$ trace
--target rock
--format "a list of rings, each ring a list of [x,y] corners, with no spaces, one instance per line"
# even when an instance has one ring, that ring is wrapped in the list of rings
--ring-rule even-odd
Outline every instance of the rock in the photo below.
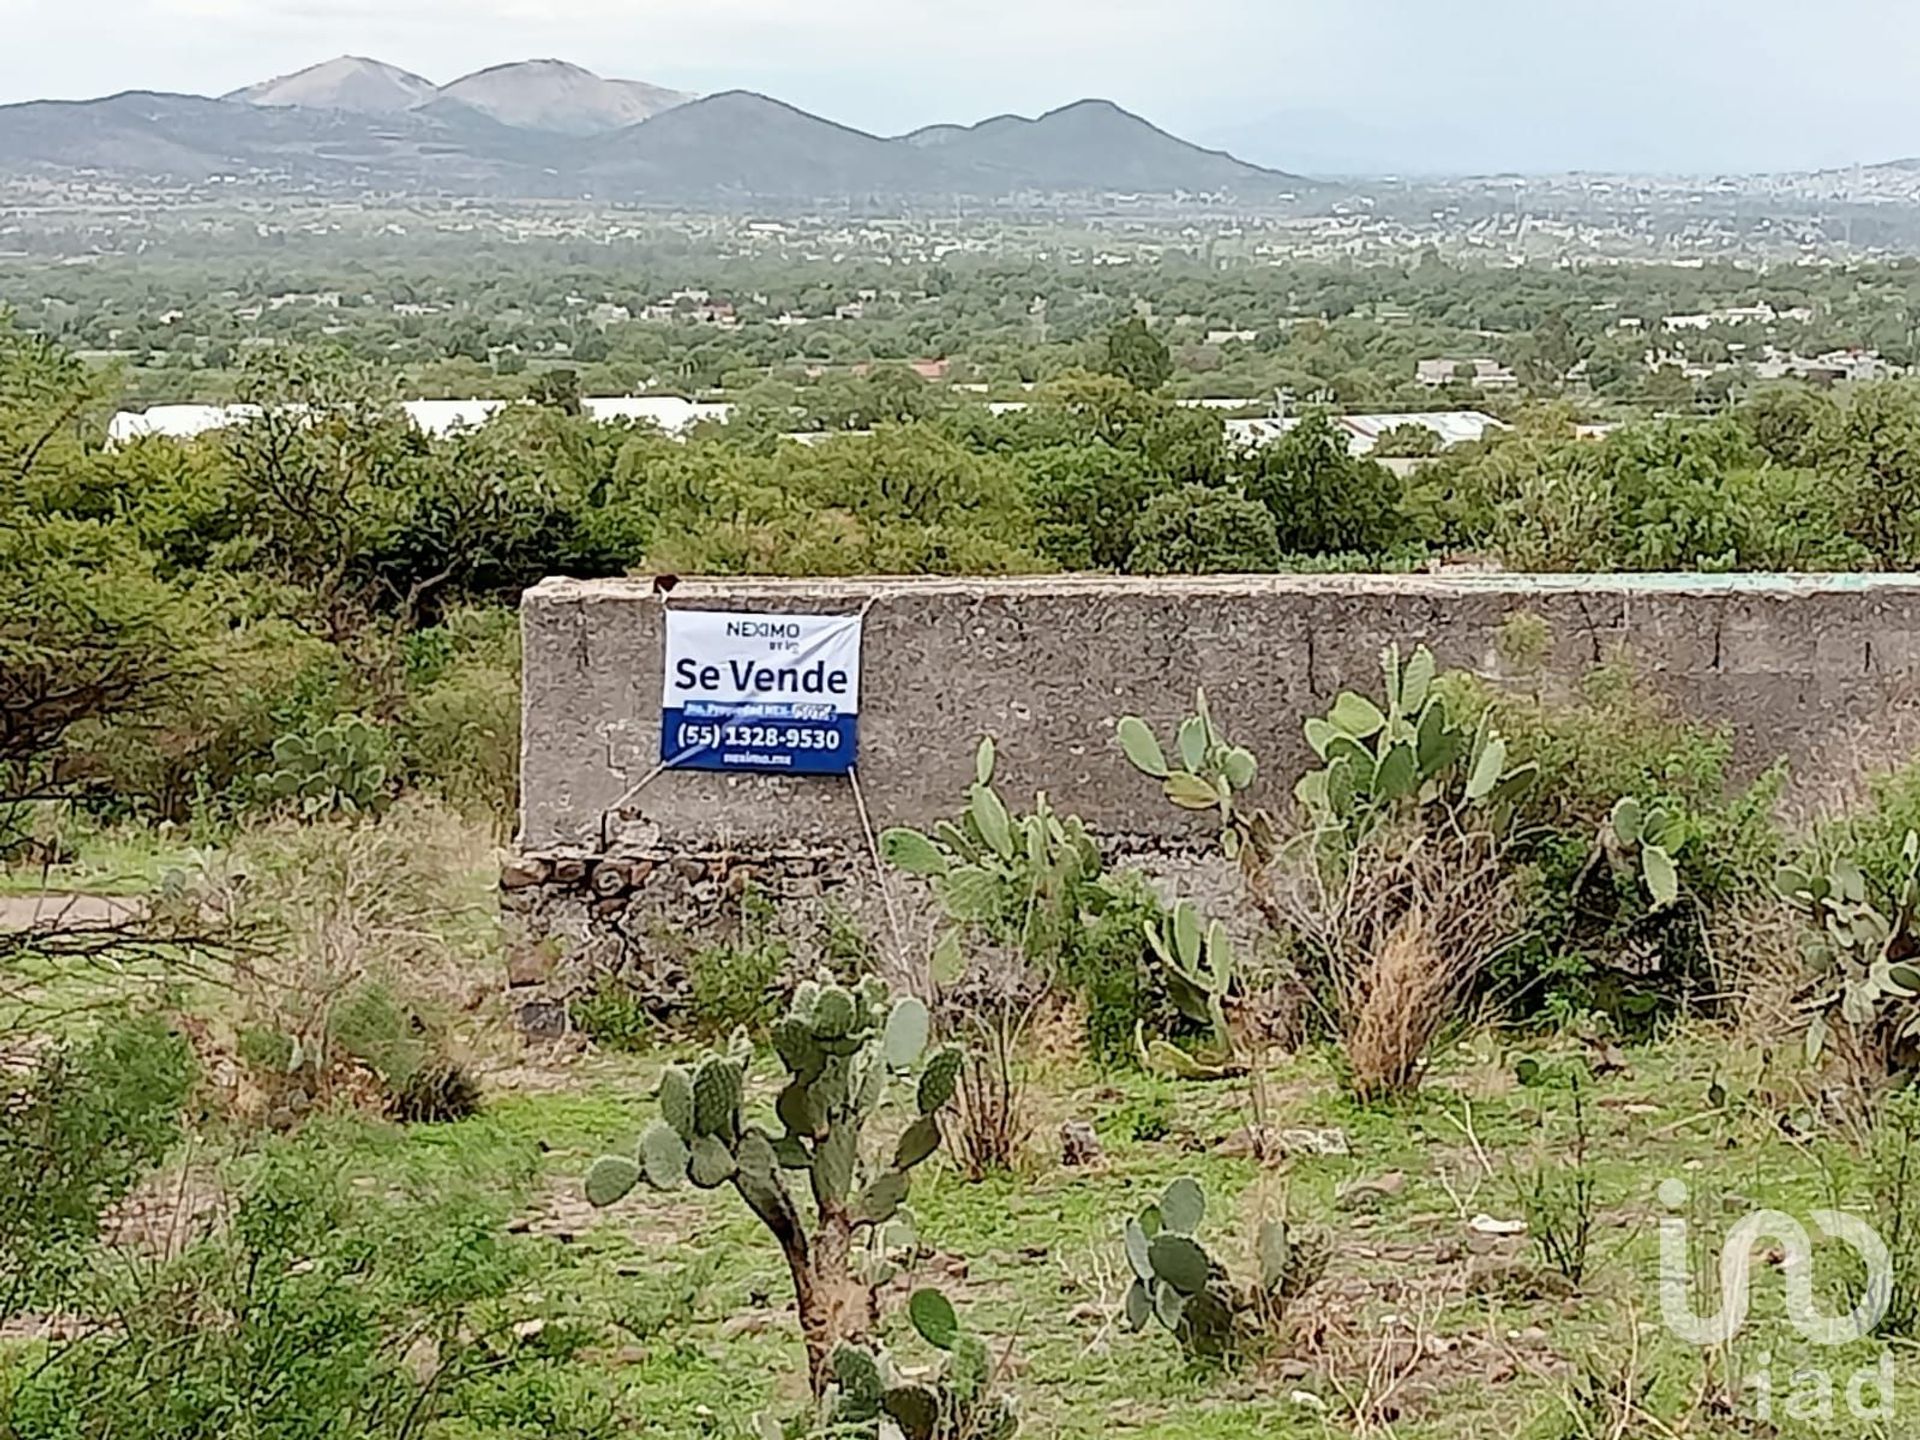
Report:
[[[545,883],[549,874],[549,867],[546,861],[532,857],[516,857],[507,861],[501,868],[500,888],[509,892],[531,888]]]
[[[706,876],[706,868],[699,860],[683,856],[674,858],[670,863],[670,867],[677,876],[691,884],[704,880]]]
[[[1336,1205],[1343,1210],[1368,1210],[1377,1208],[1382,1201],[1403,1193],[1407,1180],[1403,1172],[1392,1171],[1375,1178],[1360,1180],[1341,1185],[1336,1192]]]
[[[1347,1134],[1341,1129],[1290,1128],[1281,1130],[1276,1139],[1281,1152],[1290,1155],[1345,1156],[1352,1154]]]
[[[654,871],[655,863],[650,860],[637,860],[629,862],[628,872],[631,885],[636,888],[645,885]]]
[[[560,1039],[569,1031],[569,1016],[566,1002],[557,1000],[533,1000],[521,1004],[515,1011],[515,1024],[524,1036],[531,1039]]]
[[[563,858],[552,862],[549,878],[552,883],[563,885],[576,885],[587,877],[587,864],[584,859],[574,858]]]
[[[1527,1223],[1521,1219],[1507,1220],[1499,1219],[1484,1213],[1479,1213],[1469,1223],[1469,1229],[1478,1234],[1496,1237],[1516,1236],[1525,1234],[1528,1228]]]
[[[590,913],[598,920],[610,920],[624,913],[628,905],[628,899],[623,893],[595,899],[590,906]]]
[[[524,944],[511,947],[507,959],[507,984],[510,989],[537,986],[545,983],[552,973],[553,961],[546,947],[536,944]]]
[[[1590,1062],[1592,1072],[1597,1078],[1612,1075],[1630,1076],[1631,1070],[1624,1052],[1616,1044],[1606,1044]]]
[[[1063,1166],[1075,1168],[1097,1164],[1103,1157],[1103,1151],[1096,1132],[1091,1124],[1082,1120],[1068,1120],[1060,1126],[1061,1149]]]
[[[591,877],[591,887],[596,895],[610,897],[622,895],[628,890],[630,882],[628,868],[624,862],[609,860],[596,865]]]

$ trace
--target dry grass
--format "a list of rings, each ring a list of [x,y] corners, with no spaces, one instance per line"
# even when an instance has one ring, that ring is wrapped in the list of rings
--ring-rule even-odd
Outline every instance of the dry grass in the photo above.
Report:
[[[273,1110],[292,1094],[299,1106],[370,1098],[369,1064],[393,1077],[412,1050],[421,1068],[440,1057],[432,1038],[454,1013],[475,1011],[477,1001],[499,988],[499,933],[490,885],[497,859],[484,829],[431,800],[408,800],[380,817],[301,824],[287,820],[250,833],[205,869],[198,883],[206,908],[271,939],[261,957],[236,970],[236,1004],[202,1040],[242,1057],[237,1070],[254,1082],[237,1086],[236,1108]],[[373,1033],[342,1043],[348,1024]],[[284,1049],[284,1067],[262,1059]]]
[[[1285,871],[1277,900],[1323,973],[1356,1095],[1364,1100],[1414,1089],[1430,1046],[1486,965],[1523,934],[1524,914],[1500,837],[1442,822],[1418,822],[1412,826],[1380,832],[1335,865],[1303,855]]]

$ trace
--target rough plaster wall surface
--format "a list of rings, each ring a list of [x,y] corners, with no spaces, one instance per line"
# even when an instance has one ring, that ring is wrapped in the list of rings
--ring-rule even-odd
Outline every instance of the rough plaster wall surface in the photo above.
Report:
[[[1566,687],[1619,653],[1691,715],[1733,727],[1740,764],[1751,772],[1784,755],[1795,763],[1796,786],[1820,788],[1859,764],[1855,742],[1905,727],[1920,680],[1920,580],[1897,576],[1471,576],[1053,577],[983,580],[739,580],[685,583],[663,596],[648,581],[546,581],[526,593],[521,853],[537,856],[634,854],[864,841],[855,788],[844,780],[657,770],[664,613],[670,608],[866,614],[857,787],[872,826],[926,825],[958,808],[981,734],[997,738],[1003,794],[1022,799],[1037,789],[1105,834],[1177,850],[1199,832],[1123,762],[1112,740],[1117,717],[1138,712],[1164,734],[1203,685],[1225,730],[1263,761],[1257,799],[1278,806],[1306,757],[1299,723],[1344,688],[1378,691],[1378,654],[1388,642],[1431,645],[1441,664],[1507,682]],[[1516,667],[1499,641],[1512,616],[1543,620],[1551,640],[1537,667]]]

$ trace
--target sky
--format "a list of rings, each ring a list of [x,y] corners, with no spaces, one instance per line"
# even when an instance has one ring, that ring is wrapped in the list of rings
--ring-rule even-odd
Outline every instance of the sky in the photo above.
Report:
[[[1920,155],[1920,6],[1906,0],[1470,0],[837,0],[0,0],[0,101],[94,96],[132,88],[215,94],[344,53],[372,55],[442,82],[503,60],[555,56],[606,74],[703,92],[751,88],[878,134],[1010,112],[1033,114],[1089,95],[1108,97],[1183,135],[1273,165],[1312,173],[1609,170],[1688,172],[1809,168]]]

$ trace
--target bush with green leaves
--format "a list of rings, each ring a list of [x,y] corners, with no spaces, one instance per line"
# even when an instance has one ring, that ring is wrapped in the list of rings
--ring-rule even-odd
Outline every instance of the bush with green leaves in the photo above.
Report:
[[[695,951],[687,963],[691,1023],[696,1034],[708,1038],[724,1036],[740,1025],[757,1035],[763,1033],[778,1015],[780,999],[788,980],[792,956],[790,944],[777,930],[778,908],[773,900],[750,886],[740,896],[738,934]]]
[[[833,1433],[854,1437],[879,1436],[883,1420],[891,1423],[905,1440],[1009,1440],[1019,1429],[1019,1416],[1011,1397],[993,1389],[993,1362],[985,1340],[963,1327],[951,1302],[937,1289],[921,1289],[911,1295],[906,1312],[913,1328],[924,1341],[945,1356],[940,1368],[932,1374],[910,1375],[898,1370],[888,1353],[877,1345],[842,1344],[834,1351],[828,1412]]]
[[[0,1432],[19,1440],[199,1440],[212,1434],[378,1440],[409,1434],[465,1433],[485,1415],[522,1410],[526,1425],[497,1432],[610,1440],[633,1429],[611,1400],[612,1386],[586,1383],[565,1394],[541,1393],[554,1368],[601,1337],[596,1328],[524,1296],[535,1259],[531,1242],[508,1233],[507,1220],[527,1195],[537,1157],[529,1144],[506,1174],[491,1174],[484,1190],[436,1168],[402,1176],[355,1167],[321,1126],[254,1154],[216,1224],[183,1219],[179,1254],[102,1256],[88,1270],[76,1311],[113,1318],[51,1347],[0,1347]],[[531,1317],[545,1322],[535,1339],[522,1342],[515,1329]]]
[[[1196,1181],[1185,1177],[1172,1183],[1158,1200],[1127,1221],[1124,1230],[1126,1260],[1134,1278],[1124,1300],[1127,1328],[1138,1332],[1152,1320],[1170,1333],[1190,1358],[1218,1361],[1234,1359],[1279,1323],[1287,1306],[1315,1283],[1324,1268],[1327,1252],[1323,1240],[1295,1233],[1284,1220],[1264,1219],[1257,1232],[1258,1279],[1238,1285],[1195,1237],[1207,1210],[1204,1193]]]
[[[1152,575],[1227,573],[1268,573],[1280,569],[1282,557],[1274,516],[1268,508],[1233,489],[1189,483],[1149,499],[1134,522],[1132,547],[1126,559],[1126,569],[1133,574]]]
[[[0,1322],[11,1318],[25,1304],[61,1309],[64,1289],[83,1270],[103,1212],[126,1194],[178,1139],[180,1115],[197,1072],[189,1044],[156,1016],[111,1016],[89,1041],[46,1050],[26,1073],[0,1075],[0,1169],[8,1178],[0,1187]]]
[[[1487,713],[1515,756],[1539,767],[1540,779],[1518,801],[1513,848],[1530,922],[1524,939],[1495,962],[1486,989],[1524,1014],[1558,1023],[1586,1011],[1600,1011],[1626,1033],[1644,1033],[1672,1016],[1729,990],[1707,936],[1716,916],[1748,904],[1768,887],[1783,843],[1774,813],[1786,775],[1779,766],[1744,784],[1735,778],[1731,731],[1680,717],[1658,690],[1639,681],[1623,662],[1591,672],[1572,695],[1544,696],[1493,688],[1461,676],[1443,676],[1442,685],[1464,713]],[[1672,866],[1671,887],[1665,865],[1643,843],[1652,836]]]
[[[837,1346],[869,1337],[877,1321],[876,1285],[854,1265],[853,1243],[894,1219],[908,1194],[911,1171],[931,1156],[943,1141],[938,1117],[953,1097],[963,1057],[950,1047],[926,1055],[931,1020],[925,1005],[913,997],[893,999],[884,983],[872,976],[850,990],[825,977],[801,983],[771,1039],[786,1075],[773,1109],[782,1132],[778,1136],[746,1116],[746,1081],[754,1052],[743,1030],[723,1050],[707,1052],[691,1069],[669,1066],[658,1085],[659,1118],[648,1125],[633,1155],[604,1155],[587,1172],[584,1193],[595,1207],[615,1204],[639,1185],[669,1191],[688,1181],[704,1191],[730,1185],[778,1242],[791,1272],[814,1394],[824,1394]],[[908,1122],[889,1147],[863,1154],[863,1136],[896,1087],[909,1093]],[[787,1175],[804,1176],[815,1204],[810,1226],[788,1185]]]
[[[272,745],[273,769],[265,779],[268,795],[294,805],[305,818],[331,813],[358,814],[379,810],[390,798],[392,744],[385,731],[357,716],[349,716],[304,735],[285,735]]]

